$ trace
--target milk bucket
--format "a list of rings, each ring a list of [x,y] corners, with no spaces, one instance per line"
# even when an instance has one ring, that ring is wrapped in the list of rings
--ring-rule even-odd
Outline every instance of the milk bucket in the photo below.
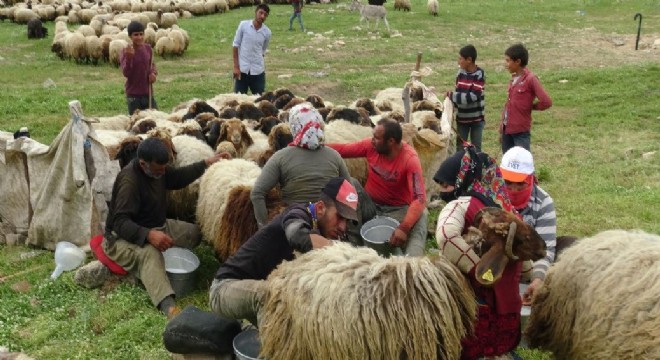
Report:
[[[248,329],[240,333],[234,338],[233,343],[234,352],[238,360],[259,360],[258,356],[261,349],[261,346],[257,329]]]
[[[163,253],[165,264],[165,269],[171,285],[175,293],[177,298],[181,298],[194,290],[196,283],[196,271],[199,266],[200,262],[197,256],[191,251],[187,249],[178,247],[172,247]]]
[[[365,223],[361,226],[360,234],[367,246],[375,250],[382,256],[398,255],[402,255],[402,252],[400,248],[392,248],[389,244],[389,240],[395,229],[399,226],[399,222],[394,218],[383,216],[378,216]]]

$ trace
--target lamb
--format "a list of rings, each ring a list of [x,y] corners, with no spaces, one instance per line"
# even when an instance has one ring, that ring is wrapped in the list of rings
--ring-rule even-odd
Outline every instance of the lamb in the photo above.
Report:
[[[427,4],[427,8],[430,14],[431,14],[434,16],[438,16],[439,9],[439,5],[438,0],[428,0]]]
[[[390,31],[389,23],[386,18],[387,11],[384,6],[372,5],[364,5],[360,4],[358,0],[352,0],[350,7],[350,11],[359,10],[361,16],[360,21],[360,25],[364,19],[367,19],[368,24],[371,20],[375,19],[376,21],[375,29],[377,29],[380,20],[382,19],[389,33]]]
[[[565,250],[549,271],[542,287],[536,290],[532,303],[532,310],[524,333],[530,345],[552,351],[556,359],[660,359],[660,327],[658,323],[660,312],[657,302],[660,292],[657,279],[660,274],[660,268],[656,265],[660,259],[660,236],[639,231],[609,230],[579,241]]]
[[[28,20],[27,27],[27,33],[28,39],[38,39],[47,37],[48,29],[44,27],[40,19],[36,18]]]
[[[167,211],[168,217],[180,219],[186,221],[193,221],[194,219],[199,192],[200,180],[198,179],[193,182],[184,188],[179,190],[172,190],[167,192]],[[205,142],[187,135],[180,135],[172,138],[172,142],[177,154],[174,164],[175,168],[189,165],[213,156],[214,152]]]
[[[270,274],[260,320],[261,358],[273,359],[459,359],[461,351],[461,339],[472,331],[477,306],[474,295],[463,275],[442,256],[426,257],[393,257],[385,260],[370,248],[355,248],[343,242],[304,254],[292,261],[284,262]]]

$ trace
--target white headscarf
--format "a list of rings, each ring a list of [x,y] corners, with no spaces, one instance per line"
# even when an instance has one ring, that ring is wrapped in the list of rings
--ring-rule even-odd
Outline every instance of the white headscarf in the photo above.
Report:
[[[314,108],[312,104],[306,102],[297,105],[290,110],[289,115],[289,124],[293,138],[293,141],[288,145],[295,146],[307,149],[315,150],[323,146],[325,141],[323,130],[324,123],[321,114]]]

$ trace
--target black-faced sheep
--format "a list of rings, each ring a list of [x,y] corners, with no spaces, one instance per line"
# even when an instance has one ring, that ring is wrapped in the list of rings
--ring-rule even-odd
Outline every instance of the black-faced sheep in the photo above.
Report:
[[[260,119],[258,124],[257,125],[254,129],[260,131],[267,136],[268,136],[273,128],[274,127],[281,122],[278,118],[273,116],[268,116],[270,117],[264,117]]]
[[[313,94],[308,96],[305,100],[305,101],[310,103],[317,109],[324,108],[325,106],[324,100],[318,95]]]
[[[218,139],[220,135],[220,131],[221,127],[225,120],[223,119],[215,119],[208,122],[206,128],[204,129],[205,133],[206,141],[209,146],[215,149],[218,143]]]
[[[219,114],[217,110],[204,101],[196,101],[188,107],[188,112],[182,117],[182,121],[196,118],[196,116],[202,113],[212,113],[215,117],[219,117]]]
[[[283,94],[275,99],[273,102],[276,108],[282,110],[294,97],[288,94]]]
[[[237,111],[239,119],[244,120],[253,120],[257,121],[263,117],[264,115],[253,103],[243,102],[238,107]]]
[[[262,101],[257,102],[257,107],[262,113],[264,118],[265,117],[272,117],[270,116],[277,117],[279,112],[279,111],[270,101],[264,100],[260,100]]]
[[[658,280],[660,273],[660,236],[637,231],[609,230],[579,241],[565,251],[549,270],[544,283],[535,293],[532,303],[532,309],[525,332],[529,344],[533,347],[539,347],[553,352],[555,359],[660,359],[660,309],[658,302],[660,287]]]
[[[386,260],[370,248],[355,248],[343,242],[305,253],[292,261],[282,263],[267,278],[267,293],[260,314],[261,357],[269,359],[459,359],[461,352],[461,339],[471,332],[477,306],[474,295],[462,274],[442,256],[428,257],[392,257]]]
[[[120,168],[124,168],[131,161],[137,157],[137,149],[142,140],[139,136],[130,136],[123,139],[120,144],[117,152],[115,156],[111,156],[111,159],[118,160],[119,162]]]
[[[226,119],[239,118],[239,114],[238,113],[234,108],[230,107],[224,107],[220,112],[218,116],[221,119]]]
[[[40,19],[36,18],[32,18],[34,19],[29,20],[27,24],[27,35],[28,39],[38,39],[47,37],[48,29],[44,27]]]

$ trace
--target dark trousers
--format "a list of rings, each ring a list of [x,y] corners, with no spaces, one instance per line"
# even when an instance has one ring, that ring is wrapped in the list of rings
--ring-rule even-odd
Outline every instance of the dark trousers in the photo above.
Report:
[[[258,75],[252,75],[241,73],[241,79],[235,79],[234,86],[234,93],[240,93],[247,94],[248,88],[253,95],[260,95],[264,92],[265,88],[265,72]]]
[[[457,122],[457,130],[460,136],[463,140],[468,141],[468,136],[470,141],[476,147],[478,152],[480,152],[482,144],[483,130],[485,125],[485,121],[481,121],[476,123],[469,123],[465,124]],[[463,146],[461,142],[457,140],[457,151],[463,150]]]
[[[530,132],[524,132],[512,134],[508,134],[504,133],[504,129],[503,128],[502,140],[501,142],[503,154],[511,148],[515,146],[520,146],[531,152],[531,136]]]
[[[129,115],[131,115],[137,110],[142,110],[149,109],[149,95],[145,96],[135,96],[137,97],[129,96],[126,97]],[[157,109],[157,104],[153,96],[151,98],[151,109]]]

